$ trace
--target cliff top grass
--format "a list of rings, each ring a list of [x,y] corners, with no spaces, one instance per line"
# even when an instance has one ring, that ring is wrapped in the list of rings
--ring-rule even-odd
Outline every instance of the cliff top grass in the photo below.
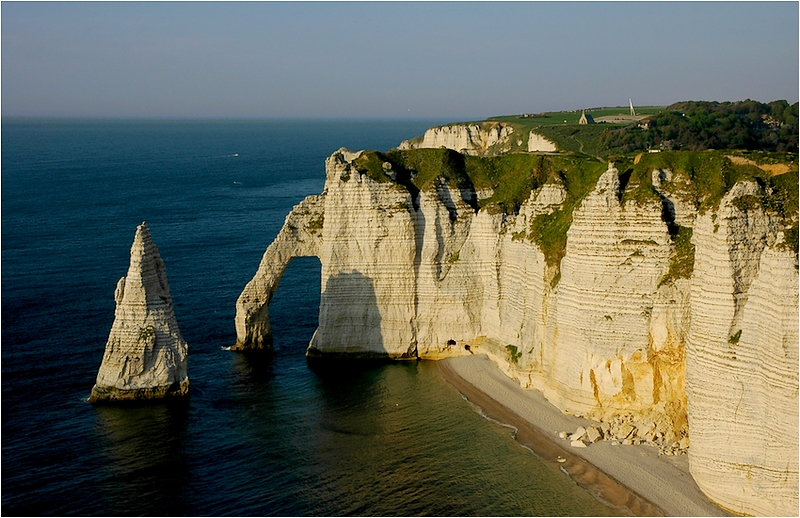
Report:
[[[581,198],[593,187],[606,165],[595,159],[578,155],[560,155],[508,154],[488,157],[466,156],[452,150],[441,148],[437,149],[392,150],[387,153],[366,150],[354,163],[356,169],[378,182],[390,182],[389,170],[395,174],[395,182],[402,185],[411,184],[419,190],[431,189],[440,178],[456,188],[493,189],[494,194],[482,202],[482,206],[497,205],[506,213],[516,212],[532,191],[548,182],[561,181],[570,196]],[[692,202],[700,213],[717,207],[722,197],[740,180],[754,180],[770,191],[768,206],[785,217],[796,217],[798,212],[797,180],[798,176],[797,154],[791,153],[772,153],[756,151],[675,151],[659,153],[642,153],[636,159],[623,155],[609,157],[621,173],[622,201],[634,200],[641,203],[661,199],[652,184],[652,171],[657,169],[673,171],[674,178],[662,186],[662,190],[679,195]],[[387,162],[391,169],[384,167]]]
[[[432,190],[442,179],[452,187],[478,191],[489,189],[494,193],[480,202],[480,207],[508,214],[517,213],[520,207],[530,196],[531,192],[549,182],[558,182],[564,184],[569,196],[578,200],[589,192],[606,166],[597,160],[574,156],[550,156],[527,154],[509,154],[487,157],[466,156],[452,150],[441,148],[435,149],[392,150],[386,153],[368,150],[353,162],[357,170],[378,182],[391,182],[390,171],[395,175],[394,182],[414,190]]]
[[[664,183],[660,188],[671,197],[675,196],[691,203],[700,214],[717,209],[723,197],[740,181],[755,181],[761,188],[761,195],[745,197],[736,201],[740,209],[762,207],[781,219],[784,227],[786,246],[798,253],[798,195],[799,191],[797,155],[793,153],[773,153],[758,151],[727,151],[708,150],[695,152],[681,151],[641,155],[639,162],[628,168],[630,178],[622,199],[633,199],[640,202],[660,196],[652,185],[652,171],[656,169],[668,170],[673,173],[672,180]],[[670,275],[675,278],[682,278],[689,257],[688,238],[683,239],[680,234],[676,238],[676,246],[684,245],[683,260],[670,265]]]
[[[549,157],[523,154],[510,154],[492,157],[466,157],[466,163],[471,174],[479,188],[492,190],[493,194],[480,202],[481,208],[487,208],[509,214],[518,212],[520,207],[529,197],[532,190],[539,188],[547,182],[553,179],[554,170]]]
[[[555,112],[543,112],[544,117],[525,117],[521,115],[511,115],[491,117],[486,120],[491,121],[504,122],[529,128],[558,125],[578,125],[579,120],[583,112],[591,116],[596,120],[602,117],[609,117],[618,116],[629,117],[629,106],[608,107],[598,107]],[[635,110],[638,116],[644,116],[659,113],[665,109],[665,106],[636,106]],[[622,121],[622,125],[627,124]],[[604,123],[611,124],[617,125],[614,123]]]
[[[358,171],[376,181],[382,183],[391,181],[390,172],[395,175],[395,182],[404,185],[410,183],[420,190],[430,188],[436,179],[442,177],[449,182],[458,183],[463,183],[469,180],[464,164],[464,157],[460,153],[446,149],[419,149],[404,151],[393,149],[386,153],[375,151],[364,151],[353,163]],[[383,165],[388,164],[390,169]]]
[[[607,150],[603,146],[603,140],[604,132],[611,128],[621,128],[631,124],[630,120],[617,122],[611,121],[588,125],[579,125],[579,120],[584,109],[558,112],[543,112],[544,117],[524,117],[520,115],[501,116],[488,118],[486,122],[504,123],[510,125],[514,130],[516,134],[523,136],[521,145],[517,145],[517,139],[511,139],[512,152],[518,151],[522,152],[527,151],[527,136],[531,130],[543,136],[556,143],[560,151],[589,154],[593,156],[606,154]],[[605,117],[624,117],[629,118],[629,106],[590,108],[585,110],[586,114],[592,116],[595,120]],[[637,116],[642,117],[659,113],[667,107],[661,106],[644,106],[636,108]]]
[[[542,251],[548,264],[555,266],[559,265],[566,251],[566,235],[571,225],[574,210],[584,198],[592,191],[601,175],[607,170],[607,165],[597,160],[577,157],[547,157],[555,171],[555,175],[566,190],[566,197],[561,209],[557,210],[550,214],[538,215],[531,223],[528,238],[537,244]]]
[[[548,183],[559,183],[565,187],[566,198],[562,208],[550,214],[539,216],[532,221],[527,237],[538,244],[550,264],[558,264],[565,253],[567,231],[571,225],[573,212],[583,198],[591,192],[607,165],[593,158],[577,155],[558,155],[510,154],[487,157],[465,156],[451,149],[436,149],[392,150],[387,153],[367,150],[354,162],[356,169],[378,182],[392,182],[391,173],[395,183],[405,186],[415,199],[417,191],[434,189],[442,179],[453,188],[478,190],[491,189],[493,195],[480,201],[479,208],[498,213],[516,214],[533,191]],[[662,197],[652,184],[652,171],[657,170],[670,170],[673,177],[661,185],[660,190],[689,202],[701,213],[717,208],[723,196],[740,180],[753,180],[763,187],[763,194],[759,199],[750,201],[771,211],[783,219],[787,234],[787,242],[797,251],[798,189],[797,155],[784,153],[709,151],[691,152],[679,151],[639,155],[638,160],[628,156],[611,157],[620,172],[621,201],[639,204],[659,204]],[[684,277],[686,260],[682,260],[670,274],[676,278]],[[676,228],[678,242],[688,243],[687,235]],[[688,258],[691,252],[687,249],[681,257]]]
[[[510,146],[510,153],[518,153],[527,152],[528,135],[531,130],[555,142],[558,146],[559,150],[594,155],[603,154],[603,131],[612,128],[621,128],[630,124],[630,120],[617,122],[612,121],[591,125],[580,125],[579,120],[583,110],[572,110],[555,112],[542,112],[534,116],[510,115],[492,117],[482,121],[474,121],[456,122],[435,126],[440,128],[448,126],[477,124],[485,128],[502,123],[512,127],[517,138],[512,137],[509,142]],[[584,111],[595,118],[620,116],[629,118],[629,106],[589,108]],[[636,114],[641,117],[661,113],[666,107],[661,106],[636,107]],[[412,142],[421,142],[423,137],[419,136],[408,140]]]
[[[792,153],[771,153],[755,151],[726,151],[709,150],[693,152],[678,151],[641,155],[639,163],[632,166],[633,174],[640,178],[641,183],[654,192],[650,173],[655,169],[670,170],[674,175],[673,180],[662,187],[666,192],[675,194],[692,203],[700,213],[717,208],[723,196],[739,181],[752,180],[764,188],[763,205],[787,220],[796,219],[798,214],[798,172],[797,155]]]
[[[484,125],[503,124],[512,127],[517,138],[512,137],[508,142],[486,152],[496,154],[504,151],[527,152],[527,136],[532,130],[556,143],[560,151],[584,153],[595,156],[606,156],[613,153],[634,153],[650,149],[678,149],[685,150],[730,149],[769,150],[798,153],[798,102],[790,105],[785,99],[764,103],[748,99],[734,102],[692,101],[677,102],[669,106],[645,106],[636,108],[636,116],[630,116],[628,106],[605,108],[588,108],[584,111],[595,119],[595,124],[579,125],[582,110],[492,117],[483,121],[453,123],[442,126],[474,124]],[[645,118],[647,123],[639,124]]]

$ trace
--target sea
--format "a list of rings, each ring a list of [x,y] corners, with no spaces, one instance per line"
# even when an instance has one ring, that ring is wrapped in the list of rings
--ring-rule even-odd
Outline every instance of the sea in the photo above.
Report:
[[[270,307],[275,354],[251,356],[226,350],[235,342],[235,299],[257,269],[261,257],[294,204],[324,188],[324,159],[339,148],[387,150],[443,121],[305,120],[87,120],[2,118],[2,250],[2,515],[205,516],[427,516],[612,515],[613,511],[514,440],[514,430],[486,418],[441,377],[434,362],[308,364],[304,353],[318,321],[321,265],[316,258],[297,258],[290,263]],[[126,274],[135,227],[146,220],[166,266],[177,319],[189,349],[190,397],[184,401],[142,403],[124,406],[97,406],[87,403],[114,317],[116,281]]]

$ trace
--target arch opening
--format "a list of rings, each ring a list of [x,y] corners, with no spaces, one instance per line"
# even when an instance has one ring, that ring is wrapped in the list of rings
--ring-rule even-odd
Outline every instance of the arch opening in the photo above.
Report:
[[[269,304],[269,318],[273,341],[273,351],[277,354],[304,354],[318,325],[321,287],[321,261],[315,256],[292,257],[279,280],[274,294]]]

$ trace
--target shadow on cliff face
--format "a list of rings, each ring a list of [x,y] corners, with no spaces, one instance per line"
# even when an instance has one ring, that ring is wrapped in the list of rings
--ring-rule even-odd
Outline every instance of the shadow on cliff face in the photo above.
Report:
[[[309,345],[307,353],[310,363],[320,364],[318,360],[324,357],[326,361],[344,357],[366,359],[389,359],[389,353],[384,346],[381,313],[378,306],[375,287],[372,279],[357,271],[346,273],[339,273],[328,278],[320,299],[319,325]]]

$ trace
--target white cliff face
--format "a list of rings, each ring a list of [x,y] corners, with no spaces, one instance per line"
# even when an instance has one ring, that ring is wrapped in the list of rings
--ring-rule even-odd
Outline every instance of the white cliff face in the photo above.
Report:
[[[719,211],[698,216],[693,238],[696,248],[695,274],[691,286],[691,324],[687,347],[687,367],[686,371],[691,439],[689,454],[691,471],[700,488],[714,501],[737,513],[764,515],[795,515],[798,508],[798,272],[795,252],[778,250],[774,224],[761,208],[737,207],[737,201],[758,193],[759,189],[755,182],[737,184],[721,201]]]
[[[550,262],[528,235],[536,218],[562,208],[569,196],[557,179],[533,191],[516,215],[475,209],[475,192],[459,189],[439,178],[421,193],[394,182],[379,182],[357,171],[352,162],[359,155],[341,149],[327,160],[326,191],[310,214],[325,214],[322,234],[279,234],[250,285],[274,286],[280,266],[293,254],[318,254],[323,267],[319,325],[309,346],[309,355],[432,359],[483,352],[525,387],[540,389],[550,401],[566,412],[618,423],[624,421],[644,430],[666,450],[689,449],[692,474],[711,499],[738,513],[785,514],[797,511],[798,383],[797,262],[793,251],[782,251],[779,227],[762,209],[750,209],[740,200],[756,199],[759,187],[753,182],[736,184],[716,209],[698,216],[680,178],[665,170],[651,171],[652,186],[660,193],[638,202],[621,195],[619,174],[612,164],[573,212],[561,263]],[[247,295],[260,303],[237,306],[237,332],[240,342],[265,327],[267,297]],[[674,224],[694,229],[694,274],[670,274],[677,247]],[[284,250],[276,261],[267,257],[273,245]]]
[[[692,200],[687,197],[686,193],[689,189],[690,185],[690,181],[688,177],[674,175],[672,171],[668,169],[654,169],[651,173],[651,182],[656,191],[658,192],[668,200],[665,209],[669,214],[669,219],[673,221],[677,225],[690,228],[694,227],[694,222],[697,215],[697,211]]]
[[[398,147],[402,150],[426,148],[439,148],[443,147],[457,151],[467,155],[480,156],[503,153],[512,150],[512,138],[517,138],[517,145],[524,145],[524,136],[516,136],[512,127],[503,123],[474,123],[472,124],[457,124],[431,128],[420,138],[403,141]],[[527,145],[527,152],[554,152],[558,150],[554,142],[531,130],[528,136]]]
[[[557,152],[557,147],[555,143],[541,135],[532,131],[529,133],[528,146],[528,152]]]
[[[137,228],[130,254],[130,265],[126,276],[120,279],[115,290],[116,309],[114,322],[109,336],[101,365],[90,398],[91,402],[149,399],[188,395],[189,380],[187,373],[187,345],[181,336],[175,317],[164,265],[157,248],[152,241],[148,227],[143,223]]]
[[[560,265],[549,264],[537,246],[524,236],[536,216],[557,210],[565,200],[564,188],[557,184],[547,184],[522,205],[519,214],[488,227],[477,248],[482,251],[483,263],[464,264],[470,278],[480,278],[483,297],[481,326],[478,334],[484,337],[480,350],[494,359],[510,376],[518,378],[523,386],[537,388],[564,411],[606,420],[620,414],[631,415],[638,420],[647,420],[670,441],[677,441],[686,426],[683,348],[688,321],[688,281],[682,278],[661,284],[674,248],[658,201],[640,206],[633,202],[620,203],[618,172],[611,167],[574,213],[568,236],[566,255]],[[471,226],[474,230],[480,221],[490,216],[481,212]],[[472,230],[467,244],[474,239]]]
[[[561,276],[553,306],[551,346],[547,348],[549,384],[547,392],[568,412],[601,418],[625,412],[645,414],[652,411],[664,412],[664,390],[670,389],[671,382],[660,378],[660,353],[653,348],[669,349],[681,347],[681,342],[669,342],[669,332],[664,328],[670,319],[661,322],[652,318],[657,301],[661,301],[658,317],[663,317],[670,309],[659,292],[660,281],[668,269],[672,246],[667,224],[661,218],[661,203],[649,202],[640,206],[634,200],[621,204],[618,170],[611,168],[601,176],[595,189],[573,213],[573,222],[567,234],[567,250],[561,265]],[[685,411],[681,407],[677,419],[685,421]],[[664,336],[658,345],[653,338],[653,334]]]
[[[392,182],[380,183],[358,172],[351,162],[355,156],[341,149],[326,160],[325,222],[319,254],[322,265],[322,288],[319,317],[321,322],[310,343],[308,354],[312,356],[321,353],[367,357],[416,358],[416,345],[410,332],[415,310],[414,301],[416,246],[416,215],[408,190]]]
[[[464,154],[480,156],[492,152],[505,152],[511,150],[511,143],[510,139],[513,132],[512,127],[502,123],[473,123],[435,127],[426,131],[421,140],[408,140],[401,143],[399,149],[439,148],[443,147],[458,151]]]

